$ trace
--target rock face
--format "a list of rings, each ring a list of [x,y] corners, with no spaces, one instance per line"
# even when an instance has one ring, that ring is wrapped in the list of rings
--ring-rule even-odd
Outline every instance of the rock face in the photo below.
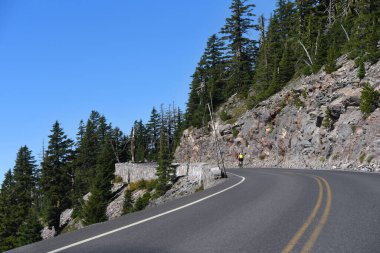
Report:
[[[73,209],[66,209],[65,211],[61,213],[60,218],[60,222],[59,226],[62,227],[66,226],[72,219],[72,217]]]
[[[54,227],[54,226],[50,228],[48,227],[44,227],[41,231],[41,238],[44,240],[52,238],[55,236],[56,236],[57,233]]]
[[[357,70],[353,61],[348,61],[344,56],[337,60],[341,66],[335,73],[327,74],[323,71],[307,77],[303,77],[291,82],[281,91],[260,104],[253,109],[246,112],[233,123],[222,122],[217,116],[216,130],[222,152],[227,166],[237,166],[236,154],[241,151],[246,154],[244,163],[250,166],[300,168],[364,168],[371,171],[380,170],[380,108],[364,120],[359,108],[361,87],[364,83],[368,83],[376,89],[380,87],[380,62],[373,65],[366,64],[366,77],[362,80],[357,79]],[[215,163],[216,151],[213,131],[211,126],[207,129],[194,129],[185,131],[180,144],[175,154],[176,161],[207,162]],[[228,104],[234,104],[235,98],[231,98]],[[225,106],[217,111],[218,116],[222,110],[226,110]]]

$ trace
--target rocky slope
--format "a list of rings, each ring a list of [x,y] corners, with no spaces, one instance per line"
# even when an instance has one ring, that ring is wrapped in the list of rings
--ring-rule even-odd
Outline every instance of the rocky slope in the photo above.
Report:
[[[260,167],[332,168],[372,170],[380,170],[380,108],[373,113],[365,120],[359,108],[362,85],[368,83],[378,90],[380,85],[380,61],[372,65],[366,64],[366,76],[362,81],[357,78],[357,69],[354,62],[344,56],[338,59],[338,70],[331,74],[326,74],[322,69],[319,73],[306,77],[302,77],[289,83],[283,90],[240,116],[239,112],[245,104],[234,96],[216,112],[216,130],[225,162],[227,166],[236,166],[236,153],[242,151],[246,154],[245,164]],[[176,152],[175,157],[178,162],[215,162],[216,157],[214,136],[211,125],[206,129],[189,129],[184,132],[181,143]],[[233,118],[224,122],[219,117],[222,111],[227,112]]]

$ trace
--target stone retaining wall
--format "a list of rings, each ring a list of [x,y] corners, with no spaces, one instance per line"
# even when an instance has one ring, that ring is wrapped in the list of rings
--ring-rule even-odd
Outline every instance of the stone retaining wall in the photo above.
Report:
[[[215,179],[220,178],[221,173],[219,168],[206,163],[194,163],[190,164],[172,164],[177,166],[176,175],[179,176],[188,176],[189,180],[194,181],[198,181],[199,183],[203,183],[204,188],[211,186]],[[116,163],[115,166],[115,175],[120,176],[123,180],[123,182],[129,183],[138,181],[143,179],[148,180],[157,179],[156,172],[157,164],[153,163]]]

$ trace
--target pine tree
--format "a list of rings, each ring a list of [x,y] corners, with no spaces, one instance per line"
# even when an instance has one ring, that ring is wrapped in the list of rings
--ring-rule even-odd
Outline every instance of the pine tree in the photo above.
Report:
[[[49,137],[49,144],[42,165],[41,189],[43,193],[43,220],[50,226],[54,226],[59,232],[59,220],[61,212],[63,211],[71,205],[71,194],[72,186],[70,166],[72,155],[72,148],[73,143],[64,133],[57,120],[54,124]]]
[[[135,160],[138,162],[144,162],[146,158],[147,145],[147,134],[145,126],[142,121],[143,120],[138,120],[140,121],[135,121],[134,125],[135,135],[135,147],[136,145],[135,154]]]
[[[91,188],[91,194],[88,201],[84,206],[83,211],[83,219],[86,224],[91,224],[107,220],[106,211],[107,205],[109,200],[111,196],[111,190],[112,186],[111,182],[114,176],[114,166],[115,162],[116,162],[111,144],[111,137],[107,135],[102,145],[96,169],[96,174],[95,179]]]
[[[183,124],[183,115],[179,107],[178,106],[177,113],[177,124],[175,129],[174,138],[174,149],[172,150],[176,151],[174,150],[179,146],[181,139],[181,135],[184,129]]]
[[[125,192],[125,198],[123,206],[123,214],[125,214],[129,213],[133,211],[133,202],[132,193],[134,193],[130,190],[128,188]]]
[[[194,74],[193,73],[188,103],[187,102],[186,121],[188,126],[193,126],[199,128],[203,127],[208,122],[209,118],[206,108],[207,102],[210,100],[205,89],[206,89],[204,80],[205,70],[202,66],[204,65],[203,60],[204,62],[204,58],[199,62]]]
[[[291,58],[290,46],[289,45],[285,45],[285,49],[284,49],[282,57],[279,64],[278,75],[278,80],[280,87],[280,89],[287,84],[288,81],[293,77],[294,73],[294,69],[293,62]]]
[[[18,247],[35,242],[42,240],[41,233],[41,231],[43,228],[40,222],[39,223],[39,218],[36,211],[32,208],[30,208],[27,215],[18,229],[17,236],[17,247]]]
[[[17,219],[14,214],[14,211],[16,207],[14,200],[16,196],[15,191],[15,185],[13,175],[11,169],[5,174],[5,178],[1,186],[0,195],[0,250],[1,252],[12,249],[12,248],[16,247],[17,243],[16,232],[17,234]]]
[[[325,67],[326,73],[330,74],[336,70],[336,60],[338,55],[337,48],[335,42],[334,42],[330,48],[329,48],[327,56],[326,65]]]
[[[100,114],[96,111],[92,111],[88,120],[85,127],[85,129],[81,123],[80,125],[77,136],[81,136],[80,140],[77,145],[76,156],[74,163],[75,168],[74,185],[73,203],[74,207],[74,216],[80,216],[81,209],[83,204],[83,196],[90,191],[90,187],[94,178],[97,161],[97,157],[99,153],[99,148],[101,144],[101,139],[104,134],[105,130],[105,121]]]
[[[158,178],[158,182],[156,191],[158,195],[162,195],[163,194],[170,188],[170,184],[173,176],[173,172],[171,166],[171,162],[172,158],[168,148],[168,139],[166,126],[164,122],[163,108],[162,110],[161,108],[161,116],[162,118],[160,134],[160,149],[159,154],[158,167],[156,173]]]
[[[375,109],[379,107],[380,99],[379,101],[380,95],[380,93],[373,88],[373,87],[368,84],[365,84],[361,92],[361,96],[360,109],[363,114],[363,115],[366,119]]]
[[[202,58],[201,64],[204,64],[204,74],[205,90],[203,91],[208,98],[207,101],[212,100],[212,104],[217,107],[219,105],[224,102],[226,98],[224,90],[225,82],[224,72],[225,64],[225,57],[223,52],[225,47],[223,40],[219,39],[216,34],[213,34],[208,40],[206,48]]]
[[[157,161],[158,155],[159,145],[160,125],[160,116],[155,108],[154,106],[151,112],[150,120],[148,122],[146,127],[148,143],[148,154],[147,156],[149,160]]]
[[[34,158],[31,153],[27,146],[23,146],[18,151],[14,169],[13,171],[14,185],[14,190],[16,195],[14,201],[17,206],[13,212],[17,220],[17,227],[20,226],[27,215],[29,210],[33,206],[35,188],[36,182],[35,174],[36,166]]]
[[[117,126],[116,128],[112,129],[111,133],[112,137],[111,139],[112,139],[111,143],[112,147],[117,163],[121,163],[126,162],[128,161],[130,157],[129,150],[129,145],[130,143],[128,138],[124,134]]]
[[[223,39],[227,42],[228,54],[229,58],[228,65],[229,73],[226,94],[226,98],[237,92],[243,95],[247,95],[251,85],[253,76],[257,51],[258,51],[257,46],[258,41],[252,39],[247,36],[251,31],[254,31],[259,29],[258,25],[254,23],[253,17],[255,16],[252,12],[255,5],[253,4],[248,4],[248,0],[233,0],[230,9],[232,13],[231,17],[227,18],[225,25],[220,32],[224,35]]]
[[[360,80],[362,80],[365,76],[366,72],[365,69],[365,65],[363,60],[361,60],[359,64],[359,67],[357,75]]]

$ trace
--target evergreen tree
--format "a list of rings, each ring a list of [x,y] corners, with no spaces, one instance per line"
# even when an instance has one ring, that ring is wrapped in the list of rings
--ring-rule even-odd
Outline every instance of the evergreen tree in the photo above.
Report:
[[[216,34],[213,34],[208,40],[206,49],[202,58],[201,63],[204,70],[204,75],[203,80],[205,83],[205,88],[203,91],[208,99],[205,98],[205,101],[212,102],[213,106],[217,106],[224,102],[226,98],[224,90],[226,84],[225,83],[224,69],[225,67],[225,57],[223,52],[225,47],[223,40],[219,39]],[[211,99],[213,101],[208,101]]]
[[[223,39],[227,42],[228,56],[229,56],[228,63],[228,70],[229,72],[226,93],[226,98],[237,92],[246,96],[251,86],[257,51],[257,45],[258,41],[252,39],[247,36],[250,32],[259,29],[258,25],[254,24],[253,18],[255,15],[251,12],[255,6],[254,4],[248,4],[248,0],[233,0],[230,9],[232,13],[231,17],[227,18],[225,25],[220,32],[224,35]]]
[[[366,72],[365,71],[365,65],[363,60],[361,60],[359,64],[359,67],[357,75],[360,80],[362,80],[365,76]]]
[[[158,167],[156,172],[158,179],[157,187],[156,191],[158,195],[161,195],[165,193],[170,187],[170,183],[172,182],[173,176],[173,170],[171,167],[171,162],[172,158],[168,148],[168,136],[166,135],[167,131],[165,127],[164,121],[163,110],[161,113],[162,120],[161,124],[160,137],[160,149],[159,154]]]
[[[91,188],[91,194],[88,201],[84,206],[83,211],[83,217],[85,224],[91,224],[107,220],[106,211],[107,205],[110,198],[112,196],[111,191],[112,186],[111,182],[114,176],[114,165],[116,161],[111,144],[111,137],[107,135],[101,147],[101,151],[98,160],[95,179]]]
[[[12,249],[12,248],[16,247],[17,243],[17,239],[16,235],[17,231],[17,217],[15,217],[14,212],[16,206],[14,200],[16,196],[15,189],[15,185],[13,175],[11,169],[5,174],[5,178],[1,186],[0,195],[0,250],[1,252]]]
[[[79,217],[83,202],[83,196],[90,191],[90,187],[94,178],[98,155],[102,140],[106,131],[105,120],[97,111],[92,111],[88,120],[87,121],[85,128],[83,128],[83,124],[80,124],[77,136],[81,136],[81,138],[77,145],[76,156],[74,163],[75,168],[73,201],[74,209],[74,215]]]
[[[179,146],[181,139],[181,135],[184,129],[183,126],[183,115],[179,107],[177,110],[177,123],[174,135],[174,149],[172,150],[176,151],[174,150]]]
[[[379,107],[380,99],[379,101],[380,95],[380,93],[373,88],[373,87],[368,84],[365,84],[363,88],[361,94],[360,110],[365,118],[369,116],[375,109]]]
[[[148,152],[147,156],[149,160],[157,161],[158,155],[159,145],[160,125],[160,116],[155,108],[154,106],[151,112],[150,120],[148,122],[146,127],[148,143]]]
[[[205,71],[203,67],[202,67],[204,59],[199,62],[195,72],[192,77],[191,90],[189,95],[189,99],[187,104],[186,119],[187,125],[197,127],[199,128],[205,126],[206,122],[208,122],[209,118],[207,111],[207,102],[209,101],[209,97],[207,95],[204,79]]]
[[[294,69],[293,62],[291,58],[292,53],[290,51],[290,45],[285,45],[285,46],[282,57],[279,64],[278,75],[278,80],[280,87],[280,89],[286,85],[288,81],[290,81],[294,74]]]
[[[70,207],[71,203],[70,199],[72,186],[70,166],[72,155],[72,148],[73,143],[64,133],[57,120],[54,124],[49,137],[49,144],[42,165],[41,189],[43,193],[43,220],[50,226],[54,226],[59,232],[59,220],[61,212]]]
[[[334,42],[330,48],[329,48],[327,56],[326,65],[325,67],[326,73],[330,74],[336,70],[336,64],[337,54],[338,56],[337,48],[335,42]]]
[[[116,161],[119,163],[127,162],[130,157],[129,150],[129,139],[124,134],[117,126],[116,128],[115,128],[111,131],[112,135],[112,141],[111,143],[112,147],[115,157]]]
[[[378,59],[380,55],[380,51],[377,46],[380,39],[380,23],[378,18],[380,13],[380,2],[371,0],[366,1],[362,0],[363,1],[358,1],[353,4],[353,12],[349,17],[353,20],[353,24],[350,32],[351,38],[347,46],[348,49],[352,58],[362,57],[364,61],[369,61],[374,62]]]
[[[123,206],[123,214],[125,214],[129,213],[133,211],[133,202],[132,193],[134,193],[130,190],[128,188],[125,192],[125,198]]]
[[[205,125],[209,120],[207,109],[208,102],[217,108],[221,103],[225,102],[228,97],[226,95],[226,81],[228,78],[225,73],[226,65],[226,58],[224,54],[224,42],[214,34],[208,39],[208,41],[205,50],[192,77],[191,89],[189,99],[187,104],[186,119],[186,125],[190,126],[201,127]]]
[[[23,146],[18,151],[14,169],[13,171],[14,185],[14,190],[16,195],[14,201],[16,207],[13,212],[17,220],[16,223],[18,228],[27,216],[29,211],[33,204],[36,181],[35,174],[36,166],[34,158],[31,153],[27,146]]]
[[[134,125],[135,135],[135,148],[136,146],[135,153],[135,161],[138,162],[144,162],[146,157],[147,145],[147,135],[145,126],[142,121],[143,120],[138,120],[140,121],[135,121]]]
[[[17,247],[18,247],[35,242],[42,240],[41,233],[41,231],[43,228],[40,222],[39,223],[39,218],[36,211],[32,208],[30,208],[27,215],[18,229],[17,236]]]

